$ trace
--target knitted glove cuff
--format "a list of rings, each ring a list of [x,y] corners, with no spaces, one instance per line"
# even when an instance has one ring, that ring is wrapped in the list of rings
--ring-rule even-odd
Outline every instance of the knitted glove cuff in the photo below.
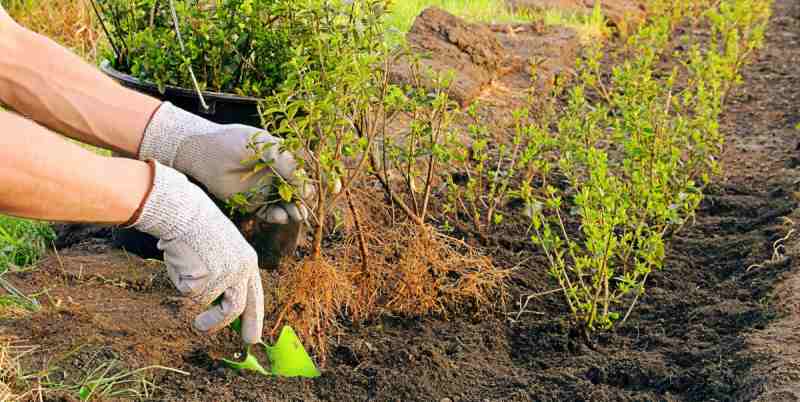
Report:
[[[120,225],[123,227],[130,227],[138,221],[142,213],[144,206],[152,191],[154,181],[156,165],[157,161],[151,159],[146,161],[150,169],[150,180],[148,189],[140,203],[139,207],[135,210],[131,217],[124,223]]]
[[[207,197],[201,189],[188,181],[184,175],[173,169],[156,162],[154,170],[153,186],[143,206],[139,217],[130,227],[152,235],[162,240],[171,240],[190,230],[197,224],[197,216],[201,213],[202,203]]]
[[[153,115],[145,130],[138,154],[140,160],[154,159],[167,166],[173,167],[178,150],[185,139],[190,136],[206,134],[218,129],[219,125],[185,111],[167,102],[163,102]]]

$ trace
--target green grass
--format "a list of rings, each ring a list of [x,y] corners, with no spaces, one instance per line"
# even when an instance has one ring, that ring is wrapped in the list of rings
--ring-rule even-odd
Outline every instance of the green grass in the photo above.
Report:
[[[36,300],[24,294],[3,278],[4,274],[14,267],[24,267],[35,263],[44,253],[55,235],[51,227],[47,223],[9,217],[0,215],[0,292],[0,317],[11,314],[16,314],[26,311],[35,311],[39,308]]]
[[[408,32],[417,16],[428,7],[435,6],[472,22],[507,23],[532,21],[529,16],[512,12],[506,5],[503,0],[396,0],[391,6],[389,14],[386,19],[389,41],[393,43],[399,43],[401,38]]]
[[[415,18],[425,9],[431,6],[437,6],[453,14],[473,22],[492,22],[501,23],[529,21],[529,18],[523,15],[514,13],[506,6],[503,0],[396,0],[391,7],[390,14],[387,18],[387,26],[401,32],[407,32],[412,25]]]
[[[81,401],[105,400],[115,398],[133,400],[150,399],[157,386],[143,374],[149,371],[162,370],[189,376],[189,373],[169,367],[155,365],[133,370],[124,370],[118,361],[112,360],[101,364],[90,371],[78,386],[65,386],[61,384],[54,384],[53,388],[62,388],[70,390],[76,393]]]
[[[605,18],[600,7],[600,3],[596,2],[591,14],[573,13],[556,9],[546,10],[539,16],[546,26],[565,26],[574,29],[577,33],[580,39],[585,42],[600,38],[607,37],[609,33]]]
[[[495,23],[521,23],[541,21],[546,25],[556,25],[569,27],[575,29],[582,40],[590,40],[608,35],[605,20],[598,4],[591,14],[582,14],[553,9],[537,13],[522,12],[514,12],[507,6],[504,0],[397,0],[391,6],[390,12],[386,19],[390,42],[398,42],[400,38],[408,32],[419,14],[428,7],[435,6],[472,22]]]
[[[13,266],[22,267],[33,264],[43,255],[49,244],[55,237],[53,230],[47,223],[9,217],[0,215],[0,275]]]

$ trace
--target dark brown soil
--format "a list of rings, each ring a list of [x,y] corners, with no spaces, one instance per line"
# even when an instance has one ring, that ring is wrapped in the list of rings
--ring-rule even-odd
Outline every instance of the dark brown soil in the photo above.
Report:
[[[596,336],[588,342],[571,329],[557,293],[538,298],[520,315],[513,304],[508,315],[502,313],[414,319],[394,316],[356,326],[347,324],[342,334],[330,340],[328,362],[322,377],[314,380],[273,379],[237,374],[219,367],[214,359],[235,353],[237,341],[229,332],[206,338],[193,333],[188,325],[195,310],[185,307],[166,279],[159,265],[93,244],[81,244],[45,259],[36,269],[10,278],[24,292],[41,292],[42,310],[28,317],[0,319],[0,330],[41,346],[41,352],[25,360],[28,367],[41,368],[48,361],[71,381],[99,361],[116,359],[131,369],[160,363],[190,372],[189,376],[157,372],[153,376],[159,388],[152,400],[211,401],[368,401],[674,401],[797,400],[800,375],[800,298],[800,235],[793,233],[774,254],[774,244],[800,225],[797,197],[800,183],[799,132],[793,128],[800,120],[800,4],[794,0],[777,0],[765,50],[744,73],[745,83],[730,99],[721,124],[729,139],[723,158],[725,173],[709,190],[695,223],[674,237],[665,268],[651,276],[648,292],[626,326],[614,333]],[[488,249],[499,266],[517,266],[511,285],[515,299],[553,289],[541,260],[521,231],[490,237]]]

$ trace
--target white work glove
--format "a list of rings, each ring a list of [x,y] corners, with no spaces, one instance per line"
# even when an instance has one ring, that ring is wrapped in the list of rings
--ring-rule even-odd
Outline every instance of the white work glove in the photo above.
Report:
[[[271,136],[261,129],[239,124],[223,125],[217,124],[176,107],[165,101],[154,114],[145,131],[139,151],[139,160],[154,159],[165,165],[172,167],[192,177],[201,183],[218,199],[224,200],[235,194],[253,189],[262,177],[269,177],[276,173],[296,188],[303,190],[304,194],[298,194],[305,200],[313,190],[312,186],[304,184],[297,171],[297,164],[291,153],[279,150],[281,139]],[[271,223],[282,224],[305,221],[307,214],[306,208],[295,204],[282,202],[258,211],[259,215]],[[242,178],[250,171],[253,165],[243,165],[241,161],[250,159],[254,154],[248,144],[275,144],[268,148],[263,157],[264,162],[272,162],[272,169],[265,169],[260,173],[242,182]]]
[[[203,306],[207,306],[223,295],[222,301],[196,317],[194,327],[201,332],[210,333],[220,330],[241,316],[243,340],[248,344],[260,343],[263,328],[264,300],[256,252],[246,241],[234,225],[199,187],[189,182],[185,175],[151,160],[154,167],[154,176],[152,189],[135,217],[131,227],[159,238],[158,248],[163,251],[169,277],[180,293],[191,298]]]

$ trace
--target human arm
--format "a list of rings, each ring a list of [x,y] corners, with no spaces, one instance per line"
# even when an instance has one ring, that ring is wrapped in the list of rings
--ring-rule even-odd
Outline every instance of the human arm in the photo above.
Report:
[[[273,177],[275,172],[294,185],[300,185],[300,179],[294,175],[297,165],[292,154],[278,150],[280,140],[257,128],[241,125],[220,125],[119,85],[79,58],[50,40],[20,27],[0,7],[0,101],[20,113],[60,133],[80,141],[117,152],[121,155],[156,160],[195,178],[220,199],[249,190],[265,177]],[[244,182],[240,179],[253,167],[242,165],[241,161],[252,157],[252,151],[246,145],[251,141],[276,145],[264,154],[273,164],[273,170],[268,169]],[[273,205],[262,211],[268,221],[281,224],[305,219],[305,210],[295,204]]]
[[[169,277],[180,292],[205,307],[222,294],[222,304],[213,306],[195,319],[195,327],[202,332],[213,332],[222,328],[241,315],[244,342],[259,343],[263,324],[263,296],[256,254],[233,225],[206,195],[177,171],[154,162],[148,163],[129,159],[102,157],[64,139],[29,120],[7,112],[0,112],[0,212],[22,217],[50,220],[120,224],[127,223],[160,239],[159,246],[164,252]]]
[[[136,156],[142,136],[151,116],[160,104],[158,100],[122,87],[76,56],[51,40],[28,30],[16,24],[0,6],[0,102],[55,131],[83,142],[114,151],[127,156]]]
[[[129,159],[102,157],[62,138],[31,121],[7,112],[0,112],[0,211],[16,216],[56,221],[78,221],[117,224],[127,222],[141,203],[150,185],[151,173],[146,163]]]

